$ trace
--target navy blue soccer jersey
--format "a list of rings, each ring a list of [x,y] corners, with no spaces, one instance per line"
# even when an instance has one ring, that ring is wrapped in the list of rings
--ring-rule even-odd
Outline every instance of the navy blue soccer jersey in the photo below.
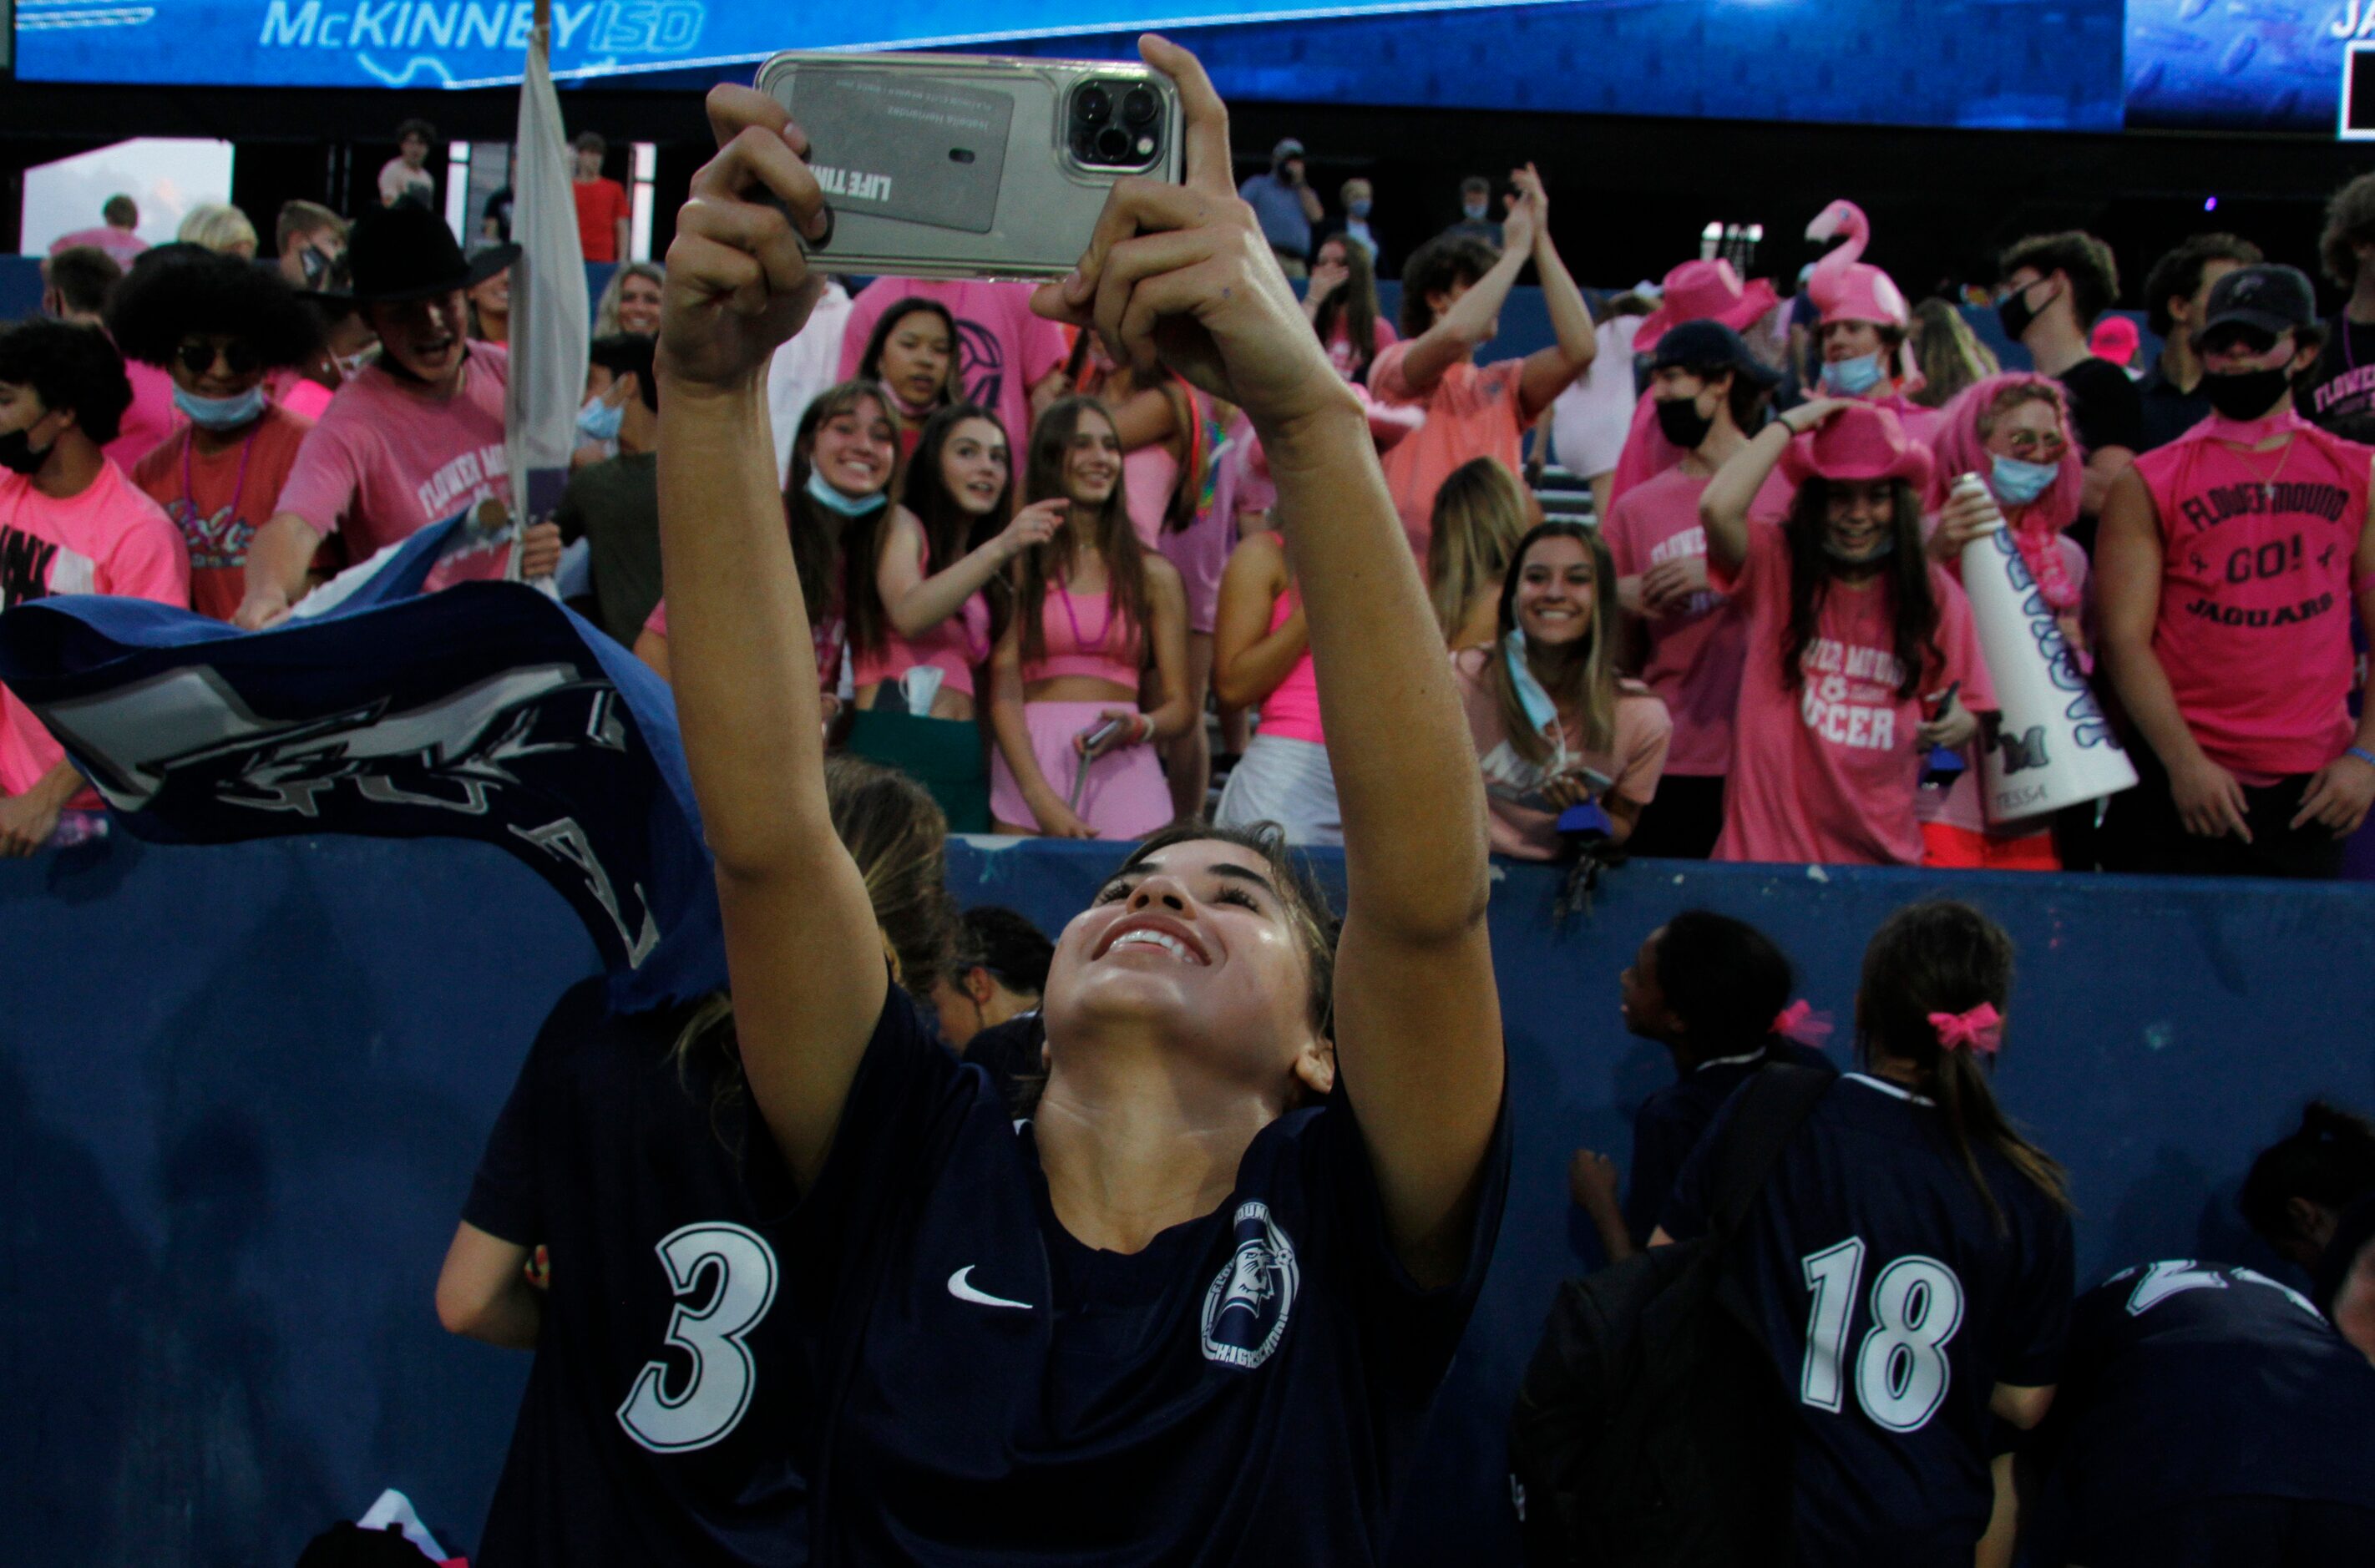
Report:
[[[685,1012],[620,1016],[608,1010],[600,981],[569,990],[543,1026],[490,1141],[463,1218],[498,1238],[549,1249],[550,1282],[536,1358],[476,1561],[485,1568],[676,1564],[794,1568],[807,1562],[807,1485],[795,1450],[816,1409],[770,1222],[792,1208],[791,1180],[743,1091],[719,1097],[716,1056],[698,1053],[681,1068],[671,1054]]]
[[[2375,1366],[2338,1335],[2303,1295],[2247,1267],[2171,1259],[2123,1271],[2083,1297],[2074,1310],[2069,1364],[2046,1435],[2070,1521],[2075,1561],[2098,1542],[2115,1544],[2142,1518],[2214,1497],[2268,1497],[2375,1507]]]
[[[2068,1328],[2074,1263],[2067,1213],[1991,1150],[1979,1155],[2003,1220],[1991,1214],[1934,1104],[1875,1079],[1850,1073],[1833,1083],[1784,1149],[1752,1209],[1738,1261],[1764,1344],[1796,1403],[1796,1560],[1827,1565],[1968,1565],[1993,1502],[1986,1455],[1988,1404],[1996,1383],[2035,1387],[2057,1382]],[[1742,1102],[1733,1100],[1684,1170],[1661,1224],[1678,1241],[1705,1233],[1708,1152]]]
[[[1836,1073],[1836,1066],[1820,1051],[1784,1040],[1749,1053],[1705,1062],[1647,1097],[1634,1114],[1634,1149],[1623,1207],[1627,1229],[1636,1246],[1646,1245],[1662,1214],[1683,1166],[1729,1097],[1767,1061]]]
[[[785,1232],[789,1289],[816,1335],[829,1411],[811,1523],[820,1563],[1362,1563],[1378,1560],[1397,1480],[1468,1319],[1494,1245],[1507,1173],[1507,1123],[1495,1133],[1463,1277],[1446,1289],[1421,1291],[1394,1261],[1353,1112],[1343,1100],[1282,1116],[1252,1139],[1226,1201],[1128,1256],[1084,1247],[1055,1218],[1029,1124],[1014,1121],[983,1073],[949,1056],[894,988],[858,1069],[818,1184]]]

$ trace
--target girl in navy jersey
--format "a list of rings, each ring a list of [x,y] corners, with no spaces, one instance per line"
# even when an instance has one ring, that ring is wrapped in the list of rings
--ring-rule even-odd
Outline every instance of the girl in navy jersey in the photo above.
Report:
[[[1811,1030],[1809,1005],[1790,1003],[1793,970],[1786,955],[1755,925],[1706,910],[1687,910],[1648,935],[1620,979],[1622,1017],[1629,1033],[1664,1044],[1672,1055],[1678,1079],[1647,1097],[1634,1114],[1631,1172],[1620,1206],[1613,1161],[1589,1149],[1577,1149],[1570,1164],[1570,1195],[1593,1222],[1611,1262],[1632,1256],[1648,1241],[1683,1165],[1732,1091],[1770,1060],[1835,1071],[1827,1056],[1791,1036]]]
[[[794,1199],[782,1161],[754,1115],[732,1045],[727,998],[629,1015],[611,1011],[600,980],[572,987],[545,1022],[490,1137],[436,1288],[437,1313],[449,1331],[537,1354],[475,1561],[492,1568],[540,1563],[555,1568],[794,1568],[807,1562],[808,1466],[797,1449],[819,1406],[786,1300],[785,1260],[767,1226]],[[956,911],[945,885],[945,819],[923,788],[896,772],[851,758],[833,758],[823,770],[831,828],[859,868],[871,915],[909,990],[926,996],[952,963]],[[530,1282],[526,1265],[539,1252],[549,1256],[549,1275]]]
[[[1751,1209],[1734,1256],[1764,1342],[1785,1385],[1796,1389],[1795,1561],[1834,1568],[1967,1568],[1990,1518],[1992,1492],[1985,1438],[1991,1415],[2025,1430],[2044,1417],[2059,1374],[2073,1286],[2073,1240],[2059,1167],[2015,1131],[1996,1104],[1987,1076],[2001,1042],[2015,955],[2006,933],[1970,906],[1943,900],[1903,908],[1876,933],[1865,956],[1856,1016],[1863,1069],[1832,1085],[1789,1142]],[[1705,1232],[1710,1150],[1726,1133],[1724,1114],[1684,1169],[1653,1244]]]
[[[902,502],[853,520],[845,551],[848,640],[852,656],[855,712],[845,743],[850,751],[902,769],[929,787],[957,832],[989,831],[989,784],[976,683],[1011,613],[1010,562],[1025,549],[1046,542],[1064,518],[1060,499],[1013,511],[1010,444],[1001,424],[981,407],[961,402],[927,420],[908,468]]]
[[[1367,1562],[1378,1560],[1404,1462],[1464,1326],[1495,1238],[1504,1181],[1503,1060],[1488,940],[1483,793],[1430,616],[1353,392],[1331,370],[1230,179],[1225,112],[1192,55],[1150,37],[1142,53],[1180,86],[1188,181],[1117,183],[1074,276],[1039,290],[1035,308],[1097,331],[1127,363],[1165,362],[1247,412],[1266,447],[1297,564],[1345,830],[1348,908],[1332,953],[1318,913],[1265,848],[1193,829],[1142,847],[1061,934],[1044,995],[1048,1076],[1033,1120],[1021,1126],[889,984],[857,872],[826,825],[801,600],[774,509],[761,375],[818,290],[798,239],[827,221],[802,136],[764,94],[720,86],[708,100],[723,150],[696,178],[672,248],[663,363],[661,518],[675,611],[679,710],[721,895],[740,1052],[755,1102],[803,1197],[781,1228],[786,1287],[827,1382],[810,1524],[821,1562]]]

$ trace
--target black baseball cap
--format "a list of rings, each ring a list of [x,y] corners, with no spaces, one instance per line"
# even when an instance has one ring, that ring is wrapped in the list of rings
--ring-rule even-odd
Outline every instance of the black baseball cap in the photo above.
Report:
[[[2307,277],[2294,266],[2275,264],[2244,265],[2221,276],[2212,288],[2200,334],[2204,336],[2225,325],[2244,324],[2274,336],[2312,325],[2318,320],[2312,286]]]
[[[1778,373],[1756,360],[1736,330],[1713,318],[1684,322],[1669,329],[1658,339],[1651,360],[1651,369],[1730,369],[1755,385],[1768,387],[1778,383]]]

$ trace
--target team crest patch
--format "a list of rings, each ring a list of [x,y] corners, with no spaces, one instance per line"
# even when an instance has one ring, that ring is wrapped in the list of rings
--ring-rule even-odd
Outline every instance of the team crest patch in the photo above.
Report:
[[[1205,1299],[1202,1315],[1202,1352],[1209,1361],[1247,1370],[1259,1367],[1274,1353],[1285,1332],[1299,1282],[1299,1268],[1292,1243],[1262,1202],[1247,1201],[1236,1209],[1234,1220],[1235,1247],[1229,1262],[1214,1279]]]

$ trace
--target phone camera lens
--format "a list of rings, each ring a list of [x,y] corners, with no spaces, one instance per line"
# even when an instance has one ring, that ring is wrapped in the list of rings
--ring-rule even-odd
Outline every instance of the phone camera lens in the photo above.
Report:
[[[1122,163],[1129,160],[1132,148],[1132,139],[1128,132],[1117,125],[1108,125],[1097,133],[1095,146],[1099,161],[1109,163]]]
[[[1123,98],[1121,108],[1122,119],[1131,126],[1142,126],[1152,121],[1158,112],[1158,96],[1151,89],[1142,86],[1130,88]]]
[[[1103,124],[1111,117],[1113,107],[1111,96],[1103,86],[1091,84],[1080,89],[1074,98],[1074,109],[1077,119],[1092,125]]]

